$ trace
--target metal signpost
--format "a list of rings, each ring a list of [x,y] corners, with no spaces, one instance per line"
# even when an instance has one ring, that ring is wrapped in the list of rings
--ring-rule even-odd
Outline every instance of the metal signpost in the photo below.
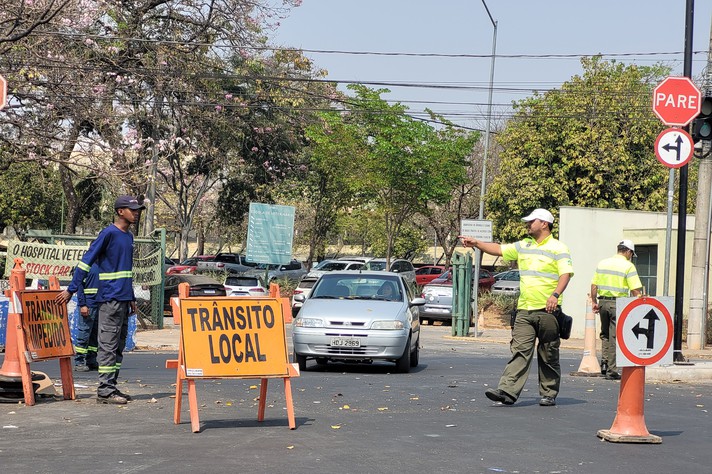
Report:
[[[675,362],[684,362],[681,350],[682,340],[682,310],[683,302],[686,220],[687,181],[688,173],[686,164],[689,159],[683,159],[687,145],[692,151],[692,140],[685,129],[675,133],[673,129],[668,129],[659,135],[655,147],[655,152],[659,161],[669,167],[668,204],[664,277],[664,291],[667,296],[668,291],[672,221],[672,212],[674,188],[674,168],[680,168],[680,185],[679,194],[676,285],[675,292]],[[653,110],[663,123],[670,126],[686,127],[699,114],[701,106],[701,93],[689,77],[691,73],[692,10],[691,0],[688,0],[686,15],[685,68],[685,77],[667,77],[653,91]]]
[[[461,224],[460,235],[475,238],[484,242],[492,242],[493,237],[492,232],[492,221],[481,219],[462,219]],[[475,250],[473,279],[474,281],[474,289],[472,297],[473,301],[474,329],[474,334],[476,338],[479,333],[478,322],[479,313],[478,302],[479,280],[480,276],[481,256],[480,250]],[[457,296],[453,293],[453,299]]]

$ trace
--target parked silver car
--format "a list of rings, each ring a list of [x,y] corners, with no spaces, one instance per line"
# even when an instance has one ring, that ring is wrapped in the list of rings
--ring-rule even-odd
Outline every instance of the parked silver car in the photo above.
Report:
[[[364,269],[374,271],[389,271],[401,275],[405,280],[407,282],[415,287],[416,281],[415,269],[410,261],[402,259],[397,259],[391,260],[389,269],[387,268],[386,259],[382,259],[372,259],[365,263]]]
[[[301,262],[297,260],[293,260],[288,264],[283,265],[263,264],[259,264],[254,268],[244,273],[245,276],[260,276],[264,277],[267,273],[267,283],[280,279],[285,278],[295,283],[299,281],[307,272],[307,270]]]
[[[511,270],[494,275],[496,282],[492,286],[491,290],[492,294],[499,295],[507,295],[515,297],[519,297],[520,287],[520,277],[519,270]]]
[[[419,343],[420,327],[417,308],[424,303],[423,299],[415,296],[409,287],[400,276],[384,272],[346,271],[328,273],[319,278],[309,298],[303,300],[303,307],[293,322],[293,333],[294,359],[302,370],[307,369],[307,359],[316,359],[317,364],[325,364],[329,361],[372,362],[376,360],[393,361],[399,372],[407,372],[419,364]]]

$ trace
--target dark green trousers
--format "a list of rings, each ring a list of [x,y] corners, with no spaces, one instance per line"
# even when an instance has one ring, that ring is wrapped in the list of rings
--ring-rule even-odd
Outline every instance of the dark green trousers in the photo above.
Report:
[[[510,343],[511,356],[497,387],[517,400],[527,380],[536,344],[538,368],[539,388],[540,396],[556,398],[560,387],[561,373],[559,355],[560,341],[558,324],[554,316],[542,310],[518,310],[516,319],[512,332],[512,339]]]
[[[617,347],[616,328],[616,299],[599,299],[599,314],[601,322],[601,327],[600,336],[602,343],[602,360],[607,361],[608,366],[607,375],[617,373],[616,354]]]

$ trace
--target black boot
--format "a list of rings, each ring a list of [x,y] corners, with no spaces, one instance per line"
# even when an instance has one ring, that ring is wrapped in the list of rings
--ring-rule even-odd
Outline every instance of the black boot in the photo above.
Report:
[[[602,375],[606,375],[608,368],[608,364],[606,360],[602,360],[601,363],[601,373]]]

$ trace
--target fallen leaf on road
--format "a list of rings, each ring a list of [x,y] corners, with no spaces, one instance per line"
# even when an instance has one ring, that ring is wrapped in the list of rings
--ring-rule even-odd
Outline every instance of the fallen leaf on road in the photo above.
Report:
[[[151,398],[148,402],[149,403],[156,403],[159,401],[155,398]]]
[[[350,406],[348,405],[345,405],[339,409],[346,409],[346,410],[350,409]]]
[[[287,449],[294,449],[294,448],[293,444],[292,446],[287,446]]]
[[[259,387],[256,385],[252,385],[248,388],[251,389],[256,389]]]
[[[337,430],[335,429],[340,429],[341,427],[341,425],[331,425],[331,428]]]
[[[388,407],[380,407],[379,406],[378,411],[387,411],[388,409]]]

